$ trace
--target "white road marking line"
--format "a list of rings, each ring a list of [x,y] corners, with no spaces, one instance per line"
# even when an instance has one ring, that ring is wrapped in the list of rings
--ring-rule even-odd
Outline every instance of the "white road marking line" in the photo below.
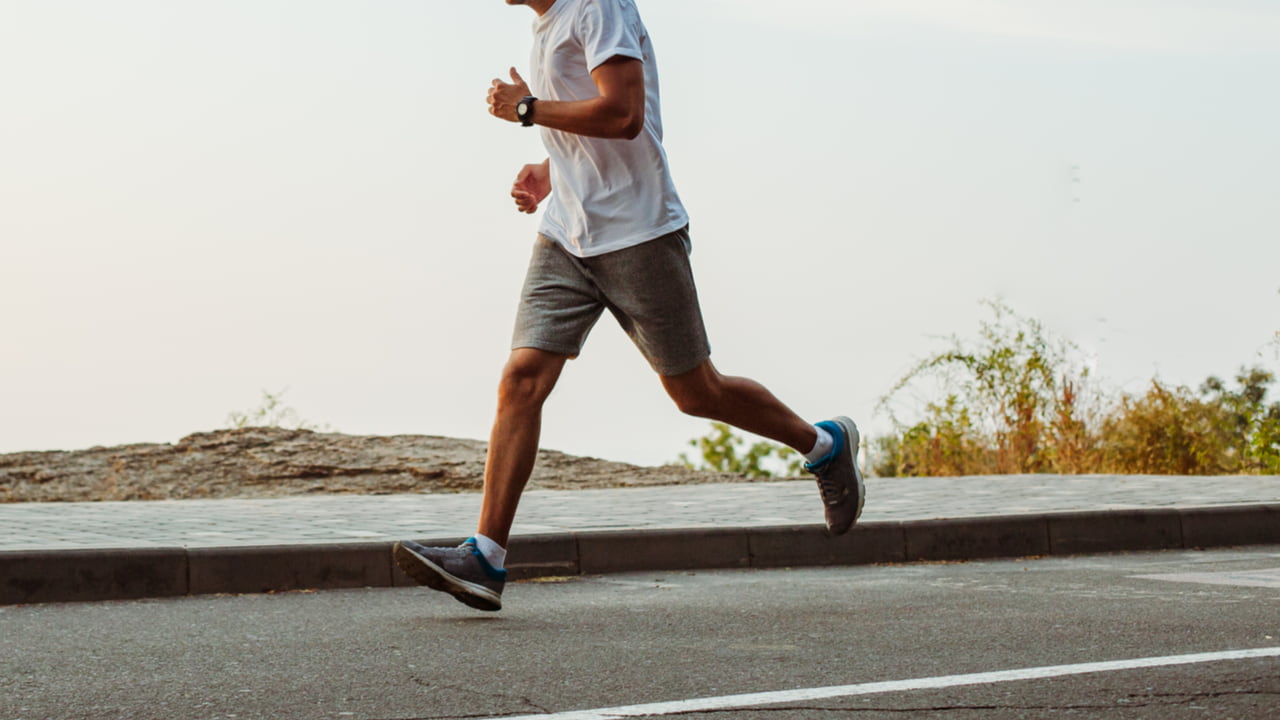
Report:
[[[621,718],[729,709],[881,693],[942,688],[1057,677],[1084,674],[1256,658],[1280,657],[1280,647],[1254,649],[1041,667],[916,679],[744,694],[596,709],[516,716],[496,716],[487,720],[617,720]]]
[[[1208,572],[1143,575],[1131,576],[1137,579],[1146,579],[1163,581],[1254,587],[1280,588],[1280,568],[1244,571]]]

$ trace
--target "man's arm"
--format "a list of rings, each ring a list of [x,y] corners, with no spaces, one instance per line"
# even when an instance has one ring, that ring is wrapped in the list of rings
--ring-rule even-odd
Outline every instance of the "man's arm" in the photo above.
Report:
[[[599,93],[597,97],[580,101],[555,101],[539,99],[535,106],[534,122],[538,125],[575,134],[608,139],[633,139],[643,130],[645,115],[644,65],[640,60],[616,55],[592,71],[592,77]],[[512,84],[494,79],[488,95],[489,112],[496,117],[517,123],[516,105],[529,93],[528,86],[513,67],[511,71]]]
[[[518,210],[531,214],[535,212],[540,204],[551,192],[549,158],[541,163],[525,165],[518,174],[513,186],[511,195],[515,200]]]

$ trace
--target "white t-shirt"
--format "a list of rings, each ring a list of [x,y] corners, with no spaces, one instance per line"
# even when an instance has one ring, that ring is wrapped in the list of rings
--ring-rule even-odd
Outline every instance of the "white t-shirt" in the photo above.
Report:
[[[530,79],[531,93],[540,99],[564,101],[585,100],[600,95],[589,73],[616,55],[640,60],[644,63],[646,110],[644,126],[639,136],[631,140],[593,138],[541,127],[550,162],[552,192],[539,231],[581,258],[598,255],[650,241],[688,225],[688,217],[672,181],[662,140],[657,67],[649,38],[633,0],[557,0],[547,12],[535,20]]]

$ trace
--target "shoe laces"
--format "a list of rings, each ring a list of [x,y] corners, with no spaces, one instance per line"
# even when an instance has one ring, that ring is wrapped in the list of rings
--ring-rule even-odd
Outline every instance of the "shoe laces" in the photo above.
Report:
[[[835,505],[843,498],[845,489],[843,485],[838,483],[832,478],[825,473],[820,473],[815,475],[821,496],[825,504],[830,505]]]

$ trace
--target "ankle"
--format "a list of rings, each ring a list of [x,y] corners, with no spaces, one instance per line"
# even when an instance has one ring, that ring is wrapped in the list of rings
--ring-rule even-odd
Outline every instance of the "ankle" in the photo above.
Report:
[[[834,447],[835,439],[829,431],[819,425],[815,425],[814,428],[816,436],[815,443],[812,449],[805,454],[806,461],[810,464],[815,464],[822,460],[831,452]]]
[[[478,533],[474,536],[476,543],[476,547],[494,569],[500,570],[504,569],[505,558],[507,553],[506,549],[488,536]]]

